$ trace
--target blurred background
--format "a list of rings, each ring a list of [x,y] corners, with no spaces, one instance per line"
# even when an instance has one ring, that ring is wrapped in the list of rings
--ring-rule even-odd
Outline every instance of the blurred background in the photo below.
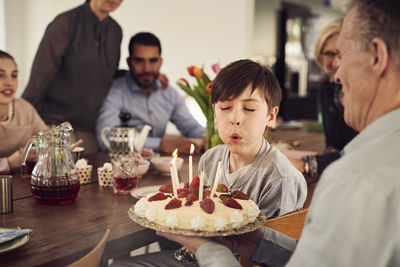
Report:
[[[346,0],[182,0],[124,0],[118,10],[110,15],[121,25],[123,32],[123,38],[121,49],[120,69],[127,69],[126,60],[128,53],[127,47],[131,36],[140,31],[150,31],[160,38],[163,50],[162,55],[164,61],[161,71],[169,76],[171,85],[183,94],[175,83],[181,76],[191,81],[185,67],[192,65],[203,67],[205,72],[212,78],[216,75],[211,70],[211,64],[219,63],[222,67],[235,60],[249,58],[259,61],[272,69],[283,87],[284,99],[282,103],[280,114],[285,120],[300,119],[317,119],[318,110],[316,100],[316,96],[322,76],[313,59],[314,44],[319,31],[327,24],[335,19],[343,16]],[[13,55],[17,61],[20,73],[20,82],[17,96],[21,96],[29,78],[31,66],[38,46],[47,25],[58,14],[82,4],[85,0],[0,0],[0,49],[5,50]],[[205,125],[205,119],[194,100],[185,98],[190,110],[201,124]]]

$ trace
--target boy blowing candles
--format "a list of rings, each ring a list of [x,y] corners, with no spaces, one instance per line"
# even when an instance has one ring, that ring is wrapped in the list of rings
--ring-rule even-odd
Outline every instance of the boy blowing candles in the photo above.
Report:
[[[280,151],[269,144],[263,136],[266,127],[272,127],[279,109],[279,104],[281,100],[281,89],[277,80],[271,71],[257,63],[250,60],[239,60],[223,68],[214,80],[211,93],[211,100],[214,110],[214,119],[218,129],[218,133],[224,144],[210,149],[201,157],[198,169],[205,171],[208,178],[207,185],[213,186],[217,171],[218,160],[222,162],[223,170],[219,183],[227,185],[230,191],[239,190],[245,193],[256,203],[267,218],[279,216],[301,208],[306,198],[307,192],[307,186],[304,178],[300,172],[295,169],[289,161]]]

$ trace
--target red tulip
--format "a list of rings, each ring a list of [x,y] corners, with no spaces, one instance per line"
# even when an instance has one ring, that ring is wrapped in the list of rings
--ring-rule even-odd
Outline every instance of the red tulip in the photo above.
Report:
[[[211,94],[213,84],[213,82],[209,82],[206,87],[206,91],[210,96]]]
[[[195,66],[193,71],[195,76],[199,78],[199,79],[203,79],[204,74],[203,73],[202,69],[196,67]]]
[[[188,73],[192,76],[194,77],[195,76],[194,71],[194,70],[196,67],[192,65],[188,67],[187,66]]]
[[[189,86],[189,84],[187,80],[183,78],[180,78],[177,82],[178,84],[182,84],[186,86]]]

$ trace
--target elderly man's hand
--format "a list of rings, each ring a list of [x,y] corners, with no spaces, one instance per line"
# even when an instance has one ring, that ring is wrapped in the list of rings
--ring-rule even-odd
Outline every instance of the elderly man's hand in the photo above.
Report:
[[[192,236],[188,236],[173,234],[161,232],[157,232],[157,235],[159,235],[164,237],[168,239],[179,243],[185,247],[191,252],[194,254],[200,246],[209,241],[209,240],[204,238]]]
[[[209,241],[216,241],[226,246],[233,252],[237,253],[242,256],[251,257],[255,254],[260,241],[263,237],[264,233],[264,227],[260,227],[254,231],[249,233],[227,237],[220,237],[212,239],[212,240],[204,238],[191,236],[178,235],[169,233],[157,232],[157,234],[164,237],[168,239],[179,243],[189,249],[192,253],[196,253],[197,250],[200,246]]]
[[[191,144],[194,144],[195,148],[195,153],[200,153],[201,151],[201,147],[200,147],[194,142],[182,136],[174,135],[165,135],[162,139],[160,143],[159,150],[160,152],[170,154],[177,148],[179,153],[189,154],[190,152],[190,148]]]
[[[226,237],[222,237],[215,239],[215,240],[231,249],[231,251],[237,253],[242,256],[251,257],[254,255],[257,249],[258,245],[264,234],[264,227],[260,227],[255,231],[240,235]]]

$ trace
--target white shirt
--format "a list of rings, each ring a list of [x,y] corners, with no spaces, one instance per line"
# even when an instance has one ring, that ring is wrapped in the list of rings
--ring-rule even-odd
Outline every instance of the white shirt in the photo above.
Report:
[[[329,166],[323,173],[314,193],[302,235],[296,246],[295,240],[282,237],[283,235],[267,228],[265,233],[252,260],[260,265],[277,266],[306,266],[310,267],[329,266],[353,267],[358,266],[400,266],[400,116],[400,108],[381,117],[366,128],[344,148],[344,156]],[[211,262],[217,266],[219,257],[228,266],[236,266],[235,259],[229,251],[217,244],[209,242],[200,247],[195,254],[201,266],[212,266]]]

